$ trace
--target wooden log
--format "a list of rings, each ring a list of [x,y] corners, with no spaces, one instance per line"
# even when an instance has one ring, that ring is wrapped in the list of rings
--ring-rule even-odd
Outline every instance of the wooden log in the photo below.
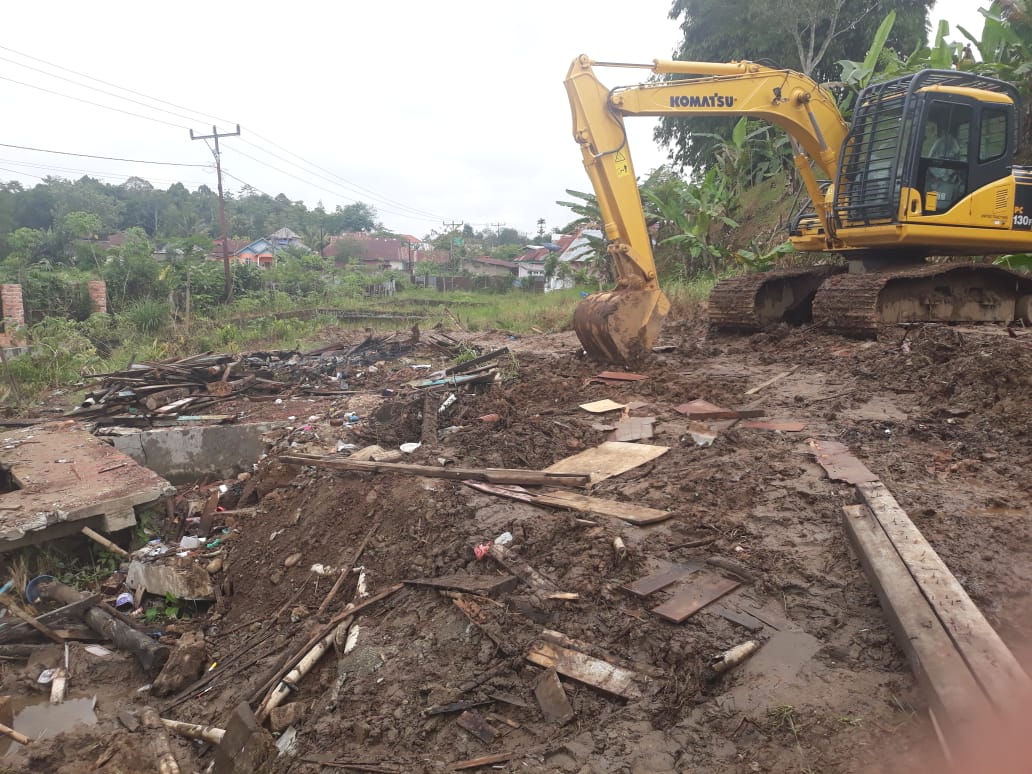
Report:
[[[151,750],[157,760],[157,766],[159,774],[180,774],[180,768],[171,748],[164,726],[156,710],[149,706],[143,708],[140,714],[142,724],[150,732]]]
[[[159,643],[97,607],[90,607],[82,613],[82,618],[91,629],[111,641],[119,648],[133,653],[147,672],[158,672],[167,660],[170,652],[169,647]],[[66,585],[57,581],[40,585],[40,593],[42,597],[68,604],[80,601],[85,595]]]
[[[1032,699],[1032,681],[1008,648],[943,561],[927,541],[881,481],[856,484],[857,488],[877,522],[884,531],[976,679],[994,705],[1003,710],[1024,705]]]
[[[358,472],[396,473],[453,480],[473,479],[502,484],[566,486],[571,487],[582,487],[588,485],[590,477],[586,474],[538,471],[517,469],[476,469],[453,467],[438,467],[413,464],[366,461],[291,454],[279,456],[279,460],[287,464],[321,467]]]
[[[130,557],[129,552],[122,548],[106,537],[88,527],[83,527],[80,532],[96,542],[108,550],[122,557]]]
[[[471,480],[463,482],[468,486],[487,493],[536,505],[613,517],[637,525],[646,525],[661,522],[673,517],[676,513],[652,508],[635,503],[618,501],[566,491],[554,491],[532,492],[517,486],[494,485]]]

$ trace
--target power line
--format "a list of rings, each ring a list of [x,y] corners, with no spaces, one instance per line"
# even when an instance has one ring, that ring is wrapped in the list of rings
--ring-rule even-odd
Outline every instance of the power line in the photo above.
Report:
[[[199,112],[189,108],[124,87],[52,62],[0,45],[0,49],[75,75],[93,81],[149,99],[154,102],[163,104],[201,116],[205,116],[206,120],[214,118],[219,123],[231,124],[235,122],[208,114]]]
[[[72,79],[45,71],[45,70],[27,65],[5,57],[0,57],[0,61],[8,62],[17,66],[25,68],[52,78],[64,81],[80,87],[88,89],[128,102],[139,105],[148,109],[164,113],[190,121],[194,120],[192,117],[155,107],[149,104],[86,84],[81,83]]]
[[[127,115],[162,124],[179,129],[187,129],[187,127],[157,118],[129,111],[60,92],[40,86],[23,82],[4,76],[0,76],[0,80],[6,81],[30,88],[109,110]]]
[[[434,222],[443,218],[429,211],[408,205],[353,182],[304,158],[256,132],[252,132],[254,136],[300,160],[310,167],[325,173],[342,182],[337,182],[253,143],[242,140],[257,150],[287,163],[301,170],[306,174],[318,177],[336,186],[347,189],[351,193],[361,193],[387,203],[378,205],[386,214]],[[168,101],[159,99],[52,62],[0,45],[0,49],[98,83],[197,115],[211,115]],[[126,97],[0,56],[0,60],[91,90],[178,118],[193,119],[188,116]],[[96,102],[0,75],[2,80],[105,109],[177,128],[189,128],[168,121]],[[308,185],[312,183],[238,150],[241,154],[278,172]],[[316,185],[320,189],[335,196],[341,196],[340,192]],[[350,196],[345,196],[352,201],[358,201]]]
[[[254,136],[294,157],[299,159],[309,166],[343,182],[348,187],[352,188],[356,193],[362,192],[406,210],[438,220],[443,218],[429,211],[407,205],[379,194],[372,190],[351,181],[331,171],[312,162],[266,138],[256,132],[251,132]],[[244,142],[268,154],[302,169],[300,165],[249,142]],[[308,170],[304,170],[310,174],[316,174]]]
[[[151,177],[145,177],[120,173],[104,172],[79,168],[75,168],[21,161],[13,159],[0,158],[0,163],[40,170],[45,170],[55,172],[82,174],[91,177],[126,180],[136,176],[151,182],[172,183],[178,182],[193,185],[201,185],[205,183],[196,181]]]
[[[208,169],[211,165],[203,164],[191,164],[174,162],[154,161],[97,155],[54,150],[4,143],[0,143],[0,147],[77,157],[116,161],[153,165],[173,166]]]

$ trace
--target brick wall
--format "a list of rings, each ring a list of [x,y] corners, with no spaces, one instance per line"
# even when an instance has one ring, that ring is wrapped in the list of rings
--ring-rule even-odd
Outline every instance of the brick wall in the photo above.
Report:
[[[92,311],[95,313],[107,313],[106,288],[106,283],[102,280],[95,280],[87,282],[88,291],[90,298]]]
[[[23,325],[25,322],[24,310],[22,298],[22,290],[20,284],[2,284],[0,287],[0,306],[4,320],[7,325]]]

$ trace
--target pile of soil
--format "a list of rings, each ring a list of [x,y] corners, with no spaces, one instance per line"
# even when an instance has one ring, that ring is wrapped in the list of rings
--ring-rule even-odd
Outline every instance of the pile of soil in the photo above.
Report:
[[[357,644],[349,651],[340,640],[287,699],[298,706],[296,748],[279,759],[276,770],[315,774],[327,759],[375,771],[449,771],[456,761],[513,751],[500,770],[588,772],[936,770],[943,766],[915,681],[841,528],[841,508],[856,501],[853,487],[830,481],[812,457],[807,438],[839,440],[878,473],[1021,661],[1032,658],[1031,472],[1026,463],[1032,420],[1032,339],[988,328],[914,327],[888,330],[878,341],[856,341],[812,330],[784,329],[743,337],[709,335],[697,322],[669,325],[661,343],[674,346],[640,369],[646,380],[600,381],[598,365],[581,358],[571,334],[518,338],[498,333],[466,337],[483,351],[509,346],[504,380],[474,393],[455,388],[456,400],[438,419],[439,440],[405,456],[404,463],[539,469],[606,440],[616,415],[588,414],[578,405],[606,398],[635,406],[630,415],[656,417],[653,443],[670,448],[664,456],[593,486],[591,495],[669,511],[672,518],[646,528],[592,514],[537,507],[475,491],[461,482],[391,473],[352,473],[278,463],[276,451],[331,452],[337,441],[392,447],[421,439],[423,396],[405,388],[413,362],[385,362],[350,380],[358,395],[320,407],[319,417],[287,432],[257,471],[255,511],[236,510],[220,576],[226,607],[179,626],[204,632],[208,656],[226,674],[172,707],[135,691],[146,680],[129,661],[109,703],[98,703],[98,726],[76,732],[76,744],[98,744],[108,759],[97,771],[136,770],[115,720],[120,701],[135,707],[149,700],[168,718],[223,727],[239,701],[257,703],[283,660],[358,593],[359,572],[351,572],[322,617],[316,614],[342,569],[357,564],[370,594],[404,581],[462,573],[498,578],[508,574],[494,559],[476,559],[474,547],[509,532],[509,551],[576,599],[550,599],[523,582],[490,598],[465,597],[465,613],[453,598],[425,586],[408,585],[357,615]],[[545,628],[583,642],[594,656],[637,672],[649,686],[644,698],[628,700],[564,678],[575,717],[564,724],[544,720],[533,691],[543,671],[524,656]],[[650,612],[670,590],[639,599],[621,587],[668,565],[709,562],[708,570],[741,582],[739,589],[678,625]],[[698,446],[676,405],[700,398],[728,408],[762,408],[770,418],[806,422],[801,433],[774,432],[718,421],[713,445]],[[67,736],[10,759],[22,771],[72,771]],[[497,735],[485,743],[457,724],[458,712],[432,712],[433,708],[461,701],[479,702]],[[752,660],[722,675],[709,668],[712,657],[751,638],[763,644]],[[174,739],[174,750],[184,767],[203,768],[212,755],[210,747]],[[354,411],[363,418],[352,426],[329,425],[329,418]],[[94,689],[89,676],[71,683],[80,693]],[[787,371],[787,375],[751,395],[747,390]],[[445,363],[440,353],[427,352],[425,362]],[[613,550],[617,536],[628,546],[626,555]]]

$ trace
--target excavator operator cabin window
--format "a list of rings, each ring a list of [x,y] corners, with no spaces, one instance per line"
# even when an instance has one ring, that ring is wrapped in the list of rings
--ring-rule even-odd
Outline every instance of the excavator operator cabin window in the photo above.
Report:
[[[981,119],[978,161],[982,163],[994,160],[1001,157],[1006,151],[1007,145],[1008,111],[997,108],[983,108]]]
[[[932,103],[927,113],[922,150],[922,166],[924,170],[923,188],[926,213],[941,213],[949,209],[967,193],[968,159],[972,112],[970,105],[936,101]]]

